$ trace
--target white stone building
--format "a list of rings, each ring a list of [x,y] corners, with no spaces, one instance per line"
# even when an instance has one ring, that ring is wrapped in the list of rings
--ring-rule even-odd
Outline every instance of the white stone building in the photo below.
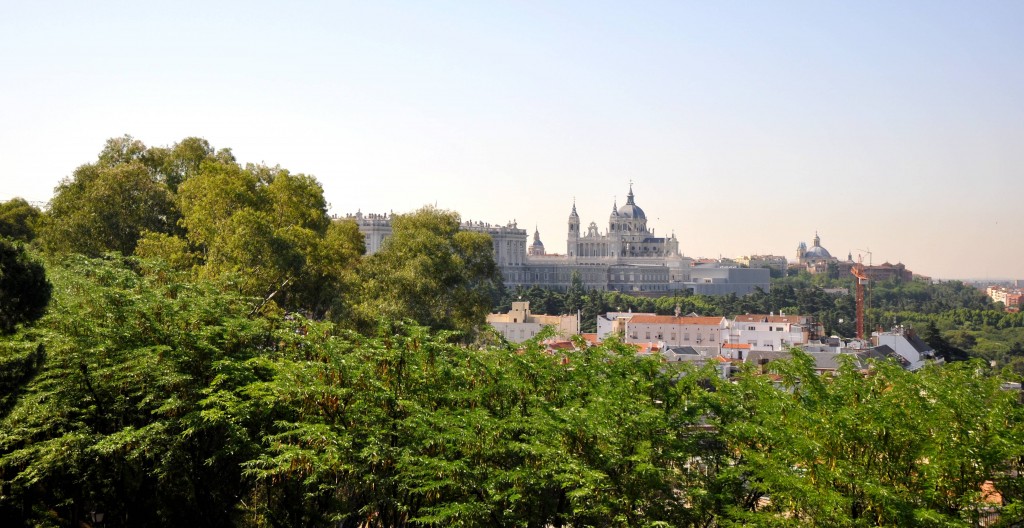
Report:
[[[645,212],[636,204],[631,186],[625,204],[620,207],[613,206],[607,229],[602,232],[594,221],[582,233],[580,218],[574,203],[567,221],[566,255],[553,255],[545,251],[539,232],[535,230],[533,244],[527,245],[527,232],[511,222],[503,226],[474,222],[464,222],[461,228],[487,233],[493,238],[495,259],[507,288],[540,286],[545,288],[564,291],[570,286],[573,274],[578,273],[585,288],[645,295],[657,295],[688,289],[710,294],[750,293],[756,286],[768,291],[770,284],[767,270],[753,270],[742,268],[696,269],[691,266],[692,260],[682,255],[675,235],[660,237],[648,226]],[[386,215],[365,215],[358,213],[346,218],[356,221],[360,229],[367,237],[367,254],[377,252],[390,232],[390,217]]]
[[[719,350],[728,333],[728,320],[724,317],[681,316],[633,315],[626,323],[625,341],[629,343],[660,342],[670,346],[691,346],[698,350]]]
[[[633,316],[640,315],[652,316],[657,314],[651,313],[613,312],[609,312],[605,314],[598,314],[596,325],[596,338],[600,341],[611,335],[618,334],[624,336],[626,332],[626,324]]]

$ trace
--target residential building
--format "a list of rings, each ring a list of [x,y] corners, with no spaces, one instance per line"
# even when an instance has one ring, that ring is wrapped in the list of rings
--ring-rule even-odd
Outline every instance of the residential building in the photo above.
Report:
[[[613,312],[609,312],[605,314],[598,314],[596,326],[596,335],[598,340],[603,340],[609,336],[617,334],[624,337],[626,331],[626,324],[630,318],[636,315],[645,315],[652,316],[657,314],[651,313]]]
[[[632,343],[656,341],[673,347],[690,346],[700,351],[719,351],[728,331],[728,320],[724,317],[638,315],[634,315],[626,321],[625,342]]]
[[[873,333],[871,339],[873,346],[878,347],[887,346],[897,355],[902,358],[902,362],[907,370],[917,370],[929,363],[942,360],[937,358],[935,351],[911,329],[896,325],[891,331]]]
[[[993,285],[988,287],[986,290],[987,295],[995,302],[1002,302],[1007,312],[1017,312],[1021,310],[1022,304],[1022,299],[1024,299],[1024,289],[1015,287],[1009,287]]]
[[[779,271],[785,271],[788,266],[787,260],[784,256],[770,255],[751,255],[739,257],[735,260],[737,264],[751,268],[767,268]]]
[[[798,346],[806,344],[821,337],[824,332],[823,326],[815,321],[812,316],[775,314],[746,314],[735,316],[730,323],[726,339],[726,343],[736,343],[749,344],[752,351],[780,351],[791,346]]]

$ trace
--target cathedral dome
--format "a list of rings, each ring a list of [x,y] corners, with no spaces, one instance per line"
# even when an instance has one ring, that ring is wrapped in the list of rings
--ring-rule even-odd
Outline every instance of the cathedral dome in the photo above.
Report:
[[[813,241],[813,246],[803,254],[805,260],[829,260],[834,259],[826,249],[821,246],[820,238],[816,232]]]
[[[831,254],[824,248],[820,246],[814,246],[807,251],[804,255],[806,259],[832,259]]]
[[[631,186],[629,193],[627,196],[627,202],[617,210],[618,215],[634,219],[641,219],[646,220],[645,214],[642,209],[635,204],[634,199],[634,195]]]
[[[539,234],[539,230],[535,227],[534,239],[532,244],[528,249],[528,254],[535,256],[541,256],[545,255],[545,249],[543,244],[540,239]]]
[[[618,215],[636,219],[646,219],[645,212],[644,214],[643,210],[634,204],[627,203],[618,209]]]

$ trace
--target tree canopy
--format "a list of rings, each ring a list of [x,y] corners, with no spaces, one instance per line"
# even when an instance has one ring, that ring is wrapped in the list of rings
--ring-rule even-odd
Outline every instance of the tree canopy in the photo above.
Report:
[[[0,363],[8,366],[0,380],[0,523],[65,526],[88,522],[88,511],[104,511],[109,525],[174,526],[695,526],[971,526],[995,514],[1007,525],[1021,521],[1022,404],[981,363],[960,363],[909,373],[892,363],[877,362],[864,372],[847,363],[836,376],[818,376],[807,356],[771,364],[772,372],[748,369],[726,382],[713,370],[666,364],[615,341],[551,354],[536,339],[518,347],[465,347],[444,332],[403,322],[383,322],[367,334],[293,314],[253,312],[261,301],[154,261],[73,257],[54,266],[55,295],[51,311],[30,330],[0,340]],[[996,490],[1003,500],[995,504],[985,490]]]
[[[380,319],[395,320],[410,319],[435,330],[456,330],[470,337],[490,311],[501,289],[501,279],[494,259],[491,239],[487,234],[460,230],[460,218],[456,213],[426,207],[413,213],[394,216],[391,222],[392,234],[377,253],[367,257],[359,278],[361,290],[359,312],[365,325],[372,325]]]
[[[35,237],[36,225],[41,215],[41,211],[22,198],[14,198],[0,204],[0,237],[5,237],[24,242],[31,242]]]
[[[51,296],[52,287],[47,279],[45,270],[42,264],[31,257],[22,245],[0,238],[0,335],[13,332],[18,325],[35,321],[44,315]]]
[[[836,374],[820,375],[807,355],[795,350],[791,360],[750,367],[725,380],[715,364],[702,368],[643,355],[613,338],[594,346],[579,338],[570,349],[548,350],[539,337],[514,347],[498,338],[472,339],[492,307],[522,296],[540,312],[581,311],[585,324],[604,311],[696,312],[707,315],[793,310],[819,316],[830,330],[844,332],[851,296],[825,290],[835,279],[800,276],[778,279],[770,292],[715,298],[693,295],[651,298],[584,290],[577,275],[566,295],[533,287],[503,294],[489,236],[461,230],[458,214],[429,207],[393,218],[393,233],[377,254],[367,257],[356,223],[331,219],[317,179],[274,166],[244,165],[197,137],[166,147],[149,147],[126,135],[109,140],[94,162],[81,166],[61,186],[38,220],[21,202],[0,210],[0,220],[39,230],[28,244],[0,238],[0,526],[93,526],[89,512],[104,512],[106,526],[397,527],[456,526],[660,527],[799,526],[1013,526],[1024,522],[1024,409],[1013,363],[959,362],[910,373],[891,362],[845,363]],[[962,285],[876,285],[871,318],[914,321],[934,346],[1002,360],[1024,352],[1002,336],[1024,333],[1022,315],[999,313]]]

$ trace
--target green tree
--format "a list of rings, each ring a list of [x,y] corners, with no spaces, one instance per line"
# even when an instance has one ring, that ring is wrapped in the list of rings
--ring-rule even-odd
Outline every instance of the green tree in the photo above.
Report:
[[[31,242],[35,237],[35,231],[36,225],[41,215],[41,211],[21,198],[14,198],[0,204],[0,237],[6,237],[25,242]]]
[[[323,235],[331,221],[326,212],[326,203],[321,186],[314,177],[301,174],[293,175],[286,170],[277,167],[270,169],[263,167],[265,175],[260,177],[261,181],[269,181],[266,187],[273,215],[278,227],[291,226],[298,226]]]
[[[571,277],[571,281],[564,298],[564,304],[565,312],[569,314],[576,314],[583,309],[586,293],[578,270],[573,270]]]
[[[322,316],[329,312],[338,318],[352,302],[344,297],[352,292],[352,273],[363,250],[361,238],[353,226],[332,223],[327,214],[322,188],[314,178],[300,174],[294,175],[282,168],[252,165],[242,168],[232,161],[207,157],[202,163],[197,173],[190,175],[179,187],[177,201],[182,211],[181,225],[185,230],[187,239],[201,257],[200,275],[210,278],[232,275],[242,292],[263,297],[265,302]],[[147,254],[172,249],[165,244],[158,247],[147,244]]]
[[[316,318],[326,318],[336,321],[351,321],[358,288],[356,271],[365,249],[364,238],[354,221],[337,221],[330,224],[322,237],[307,228],[285,228],[277,232],[302,256],[302,266],[288,291],[289,306],[300,307]]]
[[[195,283],[161,274],[140,275],[138,262],[69,257],[51,268],[56,293],[48,315],[33,329],[47,342],[45,360],[35,363],[36,373],[28,380],[5,415],[0,416],[0,476],[5,492],[0,497],[0,524],[78,526],[92,509],[104,511],[109,525],[164,526],[230,526],[237,515],[235,505],[248,489],[240,465],[258,449],[252,432],[267,425],[259,409],[223,421],[208,398],[237,398],[230,389],[251,381],[255,373],[242,367],[274,343],[270,321],[246,317],[256,300],[235,296],[211,283]]]
[[[23,246],[0,238],[0,335],[12,332],[18,325],[32,322],[42,317],[50,300],[52,287],[47,278],[43,265],[29,256]]]
[[[186,231],[186,238],[205,255],[214,248],[217,235],[236,213],[244,209],[258,211],[266,209],[266,199],[259,194],[257,177],[233,163],[210,162],[203,164],[201,171],[181,184],[176,195],[176,202],[182,213],[181,225]]]
[[[143,157],[145,163],[159,176],[159,180],[166,184],[172,192],[176,192],[181,183],[187,179],[199,173],[202,164],[206,161],[221,161],[231,163],[234,159],[229,152],[222,153],[219,157],[214,155],[214,150],[207,140],[195,137],[188,137],[168,148],[158,147],[150,147]]]
[[[362,289],[359,308],[364,324],[381,319],[409,319],[437,330],[459,330],[467,340],[483,322],[501,288],[501,280],[494,260],[491,238],[485,234],[459,230],[460,219],[456,213],[426,207],[414,213],[395,216],[392,221],[392,233],[380,251],[368,257],[361,271]]]
[[[171,196],[165,185],[153,179],[147,167],[136,159],[112,165],[99,163],[78,167],[71,178],[63,180],[57,188],[44,217],[40,234],[44,247],[53,253],[80,253],[92,256],[98,256],[109,251],[116,251],[126,255],[131,255],[143,231],[167,233],[173,230],[177,215]],[[106,158],[119,159],[112,154]]]
[[[1019,409],[1015,394],[1000,389],[1001,379],[984,375],[980,364],[960,363],[910,374],[891,361],[874,363],[868,376],[849,360],[835,377],[817,376],[812,358],[797,350],[792,361],[772,363],[784,391],[773,386],[772,379],[747,370],[734,383],[721,386],[715,395],[723,440],[735,457],[721,477],[732,483],[727,501],[740,507],[722,512],[726,518],[750,524],[788,526],[976,526],[982,513],[992,508],[980,492],[985,482],[1006,477],[1005,490],[1014,486],[1019,477],[1005,473],[1023,450],[1012,441],[1019,433]]]

